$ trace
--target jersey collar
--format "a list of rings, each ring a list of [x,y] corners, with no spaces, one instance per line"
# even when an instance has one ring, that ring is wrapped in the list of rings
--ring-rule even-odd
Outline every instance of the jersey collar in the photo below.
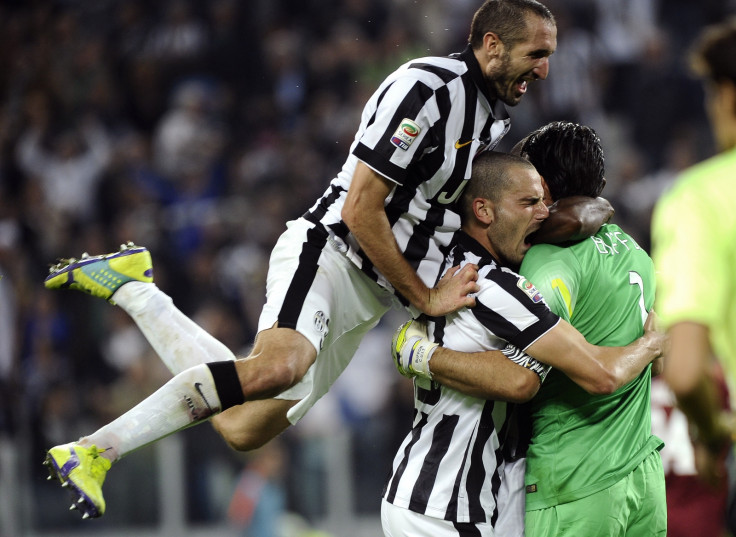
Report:
[[[464,250],[472,253],[480,258],[480,262],[478,264],[482,266],[493,263],[501,267],[501,264],[488,250],[475,239],[462,230],[461,230],[456,234],[457,244]]]
[[[479,64],[474,54],[472,47],[469,43],[464,50],[460,53],[460,57],[467,65],[471,78],[479,89],[481,93],[487,100],[491,109],[492,115],[496,120],[504,120],[509,118],[506,108],[503,102],[497,99],[491,98],[487,85]]]

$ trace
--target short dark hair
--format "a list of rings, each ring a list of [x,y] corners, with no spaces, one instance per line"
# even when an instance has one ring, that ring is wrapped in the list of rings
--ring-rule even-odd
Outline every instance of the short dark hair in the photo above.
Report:
[[[527,160],[518,156],[495,151],[486,151],[477,155],[473,160],[471,178],[463,193],[461,201],[461,208],[463,221],[472,215],[472,203],[474,199],[479,198],[487,199],[496,202],[500,200],[504,192],[508,191],[509,186],[513,181],[514,175],[511,173],[514,167],[534,168],[532,164]]]
[[[689,56],[691,68],[697,75],[715,82],[729,80],[736,83],[736,18],[732,18],[722,23],[708,26],[700,35],[691,47]]]
[[[597,197],[602,191],[605,184],[604,155],[600,139],[592,128],[571,122],[557,121],[544,126],[531,133],[521,144],[520,155],[531,162],[546,182],[553,200],[575,195]]]
[[[553,14],[546,6],[535,0],[486,0],[483,4],[475,13],[472,20],[468,41],[473,49],[479,49],[482,45],[484,35],[489,32],[494,32],[506,46],[511,47],[525,38],[525,31],[527,27],[527,14],[533,13],[552,24],[556,24]]]

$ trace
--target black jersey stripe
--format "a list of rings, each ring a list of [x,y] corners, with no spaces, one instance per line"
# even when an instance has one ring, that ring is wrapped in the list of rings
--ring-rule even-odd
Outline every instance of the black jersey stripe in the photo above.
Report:
[[[377,99],[377,102],[380,103],[384,98],[386,94],[389,90],[393,84],[387,84],[385,88],[381,91]],[[366,122],[366,126],[370,126],[374,123],[376,119],[377,109],[376,109]]]
[[[374,152],[384,156],[387,162],[395,152],[404,150],[396,147],[391,140],[394,133],[401,123],[403,119],[407,118],[412,120],[416,119],[429,100],[434,96],[434,91],[425,84],[420,81],[416,81],[412,88],[407,92],[403,100],[398,103],[394,114],[390,121],[386,124],[386,128],[373,149]],[[402,173],[398,176],[393,174],[389,175],[395,181],[401,183],[405,181],[406,172],[402,169]],[[373,165],[375,161],[370,157],[366,160]],[[422,144],[426,143],[426,135],[422,140]],[[416,150],[421,152],[421,146]],[[380,172],[385,173],[380,168]]]
[[[424,258],[429,248],[430,240],[436,228],[444,221],[445,213],[448,209],[447,205],[438,203],[436,198],[446,191],[454,192],[458,185],[463,180],[465,173],[465,168],[461,163],[455,165],[451,174],[446,183],[447,187],[437,194],[423,221],[418,225],[423,228],[422,232],[414,232],[405,249],[405,255],[415,269]],[[441,117],[446,117],[452,105],[449,92],[446,85],[436,91],[436,99]],[[427,164],[421,161],[417,164],[424,169],[422,175],[426,174],[433,175],[447,156],[436,150],[437,155],[430,154]],[[438,142],[438,147],[444,147],[445,143],[444,128],[436,130],[441,138]],[[472,136],[473,123],[471,122],[470,131]],[[463,128],[463,134],[467,129],[467,123]],[[433,169],[425,169],[429,166],[437,166]],[[474,111],[474,106],[466,106],[466,110],[471,107]]]
[[[415,386],[415,393],[416,399],[426,405],[434,405],[440,400],[441,394],[441,388],[439,384],[433,382],[430,389],[426,389],[419,386]]]
[[[458,149],[456,148],[455,166],[443,190],[436,195],[436,199],[442,203],[442,195],[446,198],[455,193],[462,183],[467,179],[466,175],[468,168],[468,164],[472,157],[473,144],[468,142],[472,141],[475,128],[476,115],[477,111],[477,88],[472,80],[468,77],[460,77],[464,87],[464,92],[467,103],[464,109],[464,115],[461,134],[458,140],[452,142],[458,142],[464,145]],[[443,100],[443,104],[449,111],[450,103]],[[459,204],[459,197],[455,200],[454,204]],[[492,116],[487,119],[493,123]],[[458,208],[454,210],[458,213]],[[447,98],[449,102],[449,94]]]
[[[477,433],[477,425],[476,427],[468,438],[463,454],[462,460],[456,473],[450,498],[445,515],[445,520],[457,520],[458,516],[459,502],[459,495],[462,481],[467,465],[468,456],[474,439]]]
[[[432,74],[438,77],[444,84],[448,84],[460,75],[457,73],[439,66],[428,63],[420,62],[414,62],[409,65],[408,69],[418,69]]]
[[[493,308],[483,303],[480,299],[476,298],[476,305],[472,310],[473,315],[481,322],[483,326],[495,335],[506,340],[510,340],[518,336],[520,329],[513,323]]]
[[[406,174],[406,170],[388,161],[388,159],[382,160],[380,164],[375,160],[375,150],[369,148],[360,141],[353,150],[353,154],[359,159],[365,162],[379,173],[387,177],[391,177],[395,181],[402,184],[405,180]]]
[[[315,224],[320,224],[321,219],[324,217],[328,209],[346,190],[338,185],[333,185],[330,186],[329,190],[319,201],[314,208],[304,213],[303,217]]]
[[[299,315],[302,310],[302,305],[313,282],[317,271],[319,258],[328,238],[326,231],[320,227],[314,227],[307,231],[307,240],[303,244],[298,266],[287,292],[277,319],[279,326],[295,329]]]
[[[445,415],[435,427],[433,433],[432,442],[425,458],[417,480],[414,485],[409,504],[409,509],[423,514],[426,510],[430,496],[437,478],[437,473],[439,469],[439,464],[444,456],[447,452],[454,431],[460,418],[455,415],[449,416]]]
[[[480,529],[473,523],[458,523],[456,522],[452,524],[458,533],[458,537],[482,537]]]
[[[494,308],[483,303],[480,299],[476,299],[476,305],[472,310],[473,315],[491,332],[495,335],[522,349],[524,349],[545,333],[557,323],[559,319],[555,314],[548,310],[543,309],[532,313],[537,317],[538,321],[522,331]]]
[[[413,428],[411,432],[411,439],[405,447],[402,460],[393,475],[390,479],[388,487],[388,491],[385,495],[386,500],[391,503],[395,500],[397,489],[403,475],[409,463],[411,452],[413,447],[420,439],[422,431],[428,420],[428,414],[422,413],[419,422]]]
[[[485,518],[485,513],[480,501],[480,496],[483,484],[486,478],[486,470],[483,460],[483,452],[486,445],[496,429],[493,417],[493,413],[495,406],[495,401],[487,401],[484,405],[479,422],[477,436],[472,447],[470,462],[470,466],[468,472],[466,488],[468,493],[468,509],[472,520],[481,520]],[[497,497],[498,490],[496,487],[493,491],[495,497]],[[497,477],[498,473],[494,471],[493,480]]]
[[[520,349],[525,349],[546,333],[558,323],[560,319],[556,314],[551,312],[539,318],[539,322],[519,333],[518,338],[510,339],[509,342]]]

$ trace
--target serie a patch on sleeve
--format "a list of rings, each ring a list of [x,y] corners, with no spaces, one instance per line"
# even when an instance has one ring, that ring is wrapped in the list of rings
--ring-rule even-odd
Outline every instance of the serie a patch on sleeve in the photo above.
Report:
[[[523,292],[529,296],[534,303],[538,303],[542,301],[542,295],[531,282],[526,279],[522,277],[517,280],[517,285]]]
[[[391,143],[397,147],[405,151],[408,150],[421,131],[419,125],[410,119],[404,117],[391,138]]]

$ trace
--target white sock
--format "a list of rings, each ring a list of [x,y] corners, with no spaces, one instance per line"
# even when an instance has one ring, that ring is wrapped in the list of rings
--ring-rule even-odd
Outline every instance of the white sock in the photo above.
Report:
[[[185,428],[205,421],[222,410],[220,401],[210,369],[206,364],[200,364],[177,375],[140,403],[113,421],[92,434],[79,440],[80,444],[88,447],[95,444],[99,450],[107,450],[103,456],[114,462],[136,449],[156,441]]]
[[[115,303],[126,311],[136,323],[141,331],[167,367],[174,375],[200,364],[219,361],[235,360],[236,356],[222,343],[186,316],[174,306],[172,299],[158,288],[155,284],[135,281],[121,286],[114,294]]]

